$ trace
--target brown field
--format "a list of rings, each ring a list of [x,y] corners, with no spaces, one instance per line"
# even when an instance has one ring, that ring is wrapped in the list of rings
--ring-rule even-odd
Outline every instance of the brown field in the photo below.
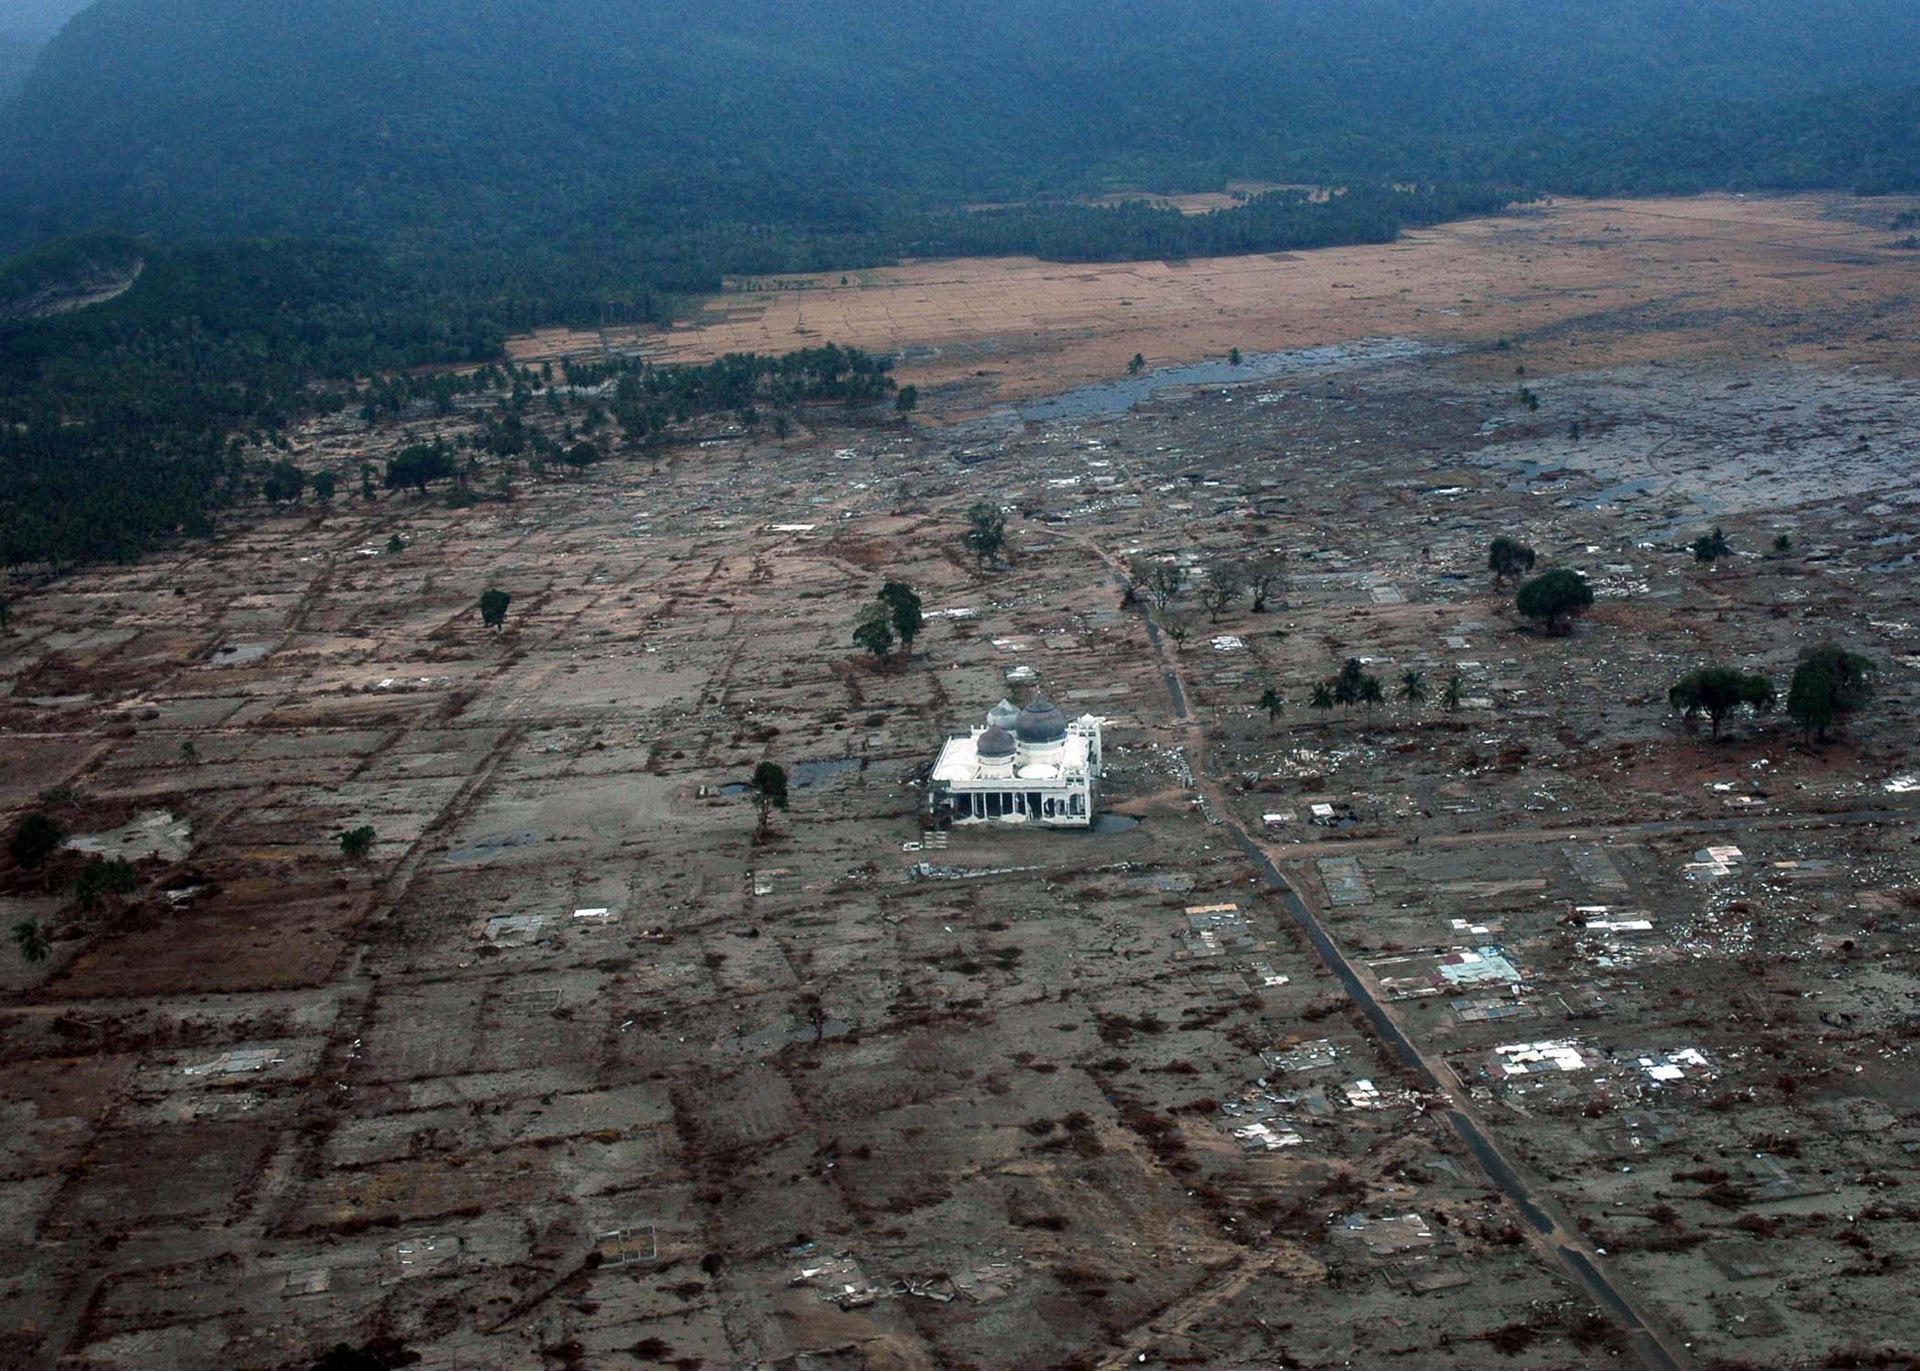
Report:
[[[214,540],[13,586],[0,655],[5,830],[38,809],[76,844],[28,869],[0,842],[0,928],[41,925],[46,959],[0,953],[0,1367],[52,1371],[310,1370],[337,1343],[426,1371],[538,1368],[817,1371],[1158,1367],[1565,1371],[1920,1364],[1920,949],[1920,468],[1920,382],[1906,376],[1908,257],[1885,246],[1893,204],[1803,201],[1560,208],[1312,258],[1084,270],[985,262],[867,274],[858,288],[781,292],[769,311],[835,301],[867,346],[941,348],[906,367],[937,417],[1115,369],[1138,347],[1160,361],[1399,332],[1426,346],[1335,349],[1288,374],[1164,393],[1132,410],[948,427],[823,405],[753,429],[714,415],[575,475],[479,446],[511,396],[369,424],[342,411],[294,433],[291,460],[343,478],[434,436],[469,442],[479,503],[400,491],[234,512]],[[1100,831],[935,823],[923,777],[946,738],[1033,678],[1069,712],[1104,716]],[[1739,664],[1786,688],[1800,650],[1831,639],[1874,661],[1877,694],[1820,747],[1778,713],[1686,724],[1667,705],[1677,675],[1704,662]],[[1532,631],[1486,563],[1499,532],[1591,577],[1595,607],[1565,635]],[[884,575],[925,596],[925,629],[906,659],[869,660],[850,635]],[[550,445],[577,433],[595,398],[557,385],[523,412]],[[792,768],[796,787],[764,836],[741,784],[762,760]],[[1008,514],[1005,561],[968,557],[960,533],[981,502]],[[1349,657],[1385,687],[1377,706],[1313,703]],[[108,851],[128,857],[133,887],[83,900],[79,874]],[[1264,608],[1221,587],[1276,551],[1287,559]],[[675,345],[762,346],[718,315]],[[1718,525],[1732,555],[1702,564],[1688,544]],[[498,629],[476,613],[485,588],[513,595]]]
[[[1906,375],[1915,369],[1910,345],[1920,313],[1909,293],[1920,271],[1920,254],[1899,248],[1888,224],[1907,202],[1832,196],[1762,199],[1710,196],[1656,201],[1566,201],[1408,234],[1395,244],[1177,262],[1066,264],[1020,259],[928,261],[852,274],[781,278],[790,288],[718,295],[670,335],[614,335],[613,346],[650,346],[662,361],[704,362],[729,352],[777,353],[830,341],[902,357],[899,377],[924,389],[969,382],[960,410],[1046,393],[1118,374],[1136,351],[1157,367],[1220,356],[1230,350],[1269,351],[1390,335],[1415,335],[1437,343],[1528,337],[1530,369],[1547,372],[1664,359],[1845,361]],[[591,351],[602,341],[595,332],[547,330],[516,341],[512,351],[522,361]],[[1828,330],[1836,316],[1856,324],[1836,338]]]

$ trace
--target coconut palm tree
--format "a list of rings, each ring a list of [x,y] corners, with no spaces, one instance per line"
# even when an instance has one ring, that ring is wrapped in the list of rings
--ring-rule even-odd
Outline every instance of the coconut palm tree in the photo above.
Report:
[[[1397,697],[1408,706],[1409,719],[1413,716],[1414,708],[1428,699],[1429,694],[1423,673],[1414,669],[1408,669],[1402,673]]]

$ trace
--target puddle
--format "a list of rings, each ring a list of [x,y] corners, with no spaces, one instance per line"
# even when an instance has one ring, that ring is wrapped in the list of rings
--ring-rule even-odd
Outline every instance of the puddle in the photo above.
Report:
[[[1239,366],[1221,360],[1155,370],[1142,375],[1087,385],[1016,409],[1020,418],[1027,421],[1087,418],[1123,414],[1139,403],[1167,391],[1196,386],[1213,386],[1273,380],[1369,364],[1404,360],[1433,353],[1436,349],[1415,339],[1385,337],[1297,350],[1244,355]]]
[[[177,819],[168,811],[156,810],[143,813],[119,828],[94,834],[78,835],[64,842],[66,849],[133,861],[152,855],[171,861],[184,860],[192,846],[190,821]]]
[[[849,771],[857,770],[863,765],[860,758],[845,757],[793,763],[787,769],[789,790],[805,790],[815,788],[834,777]],[[727,797],[736,797],[750,793],[747,782],[728,782],[718,788],[718,794]]]
[[[797,1043],[812,1043],[815,1039],[815,1029],[809,1024],[794,1026],[775,1026],[731,1040],[732,1044],[742,1050],[756,1053],[775,1051],[782,1047]],[[822,1040],[841,1038],[854,1031],[855,1025],[847,1021],[828,1019],[821,1025],[819,1035]]]
[[[449,852],[443,860],[451,863],[458,863],[484,860],[502,851],[534,843],[541,840],[542,835],[529,831],[517,833],[494,835],[481,839],[470,846]]]
[[[1097,814],[1089,830],[1095,834],[1108,835],[1126,832],[1138,826],[1141,820],[1130,816],[1112,813]]]

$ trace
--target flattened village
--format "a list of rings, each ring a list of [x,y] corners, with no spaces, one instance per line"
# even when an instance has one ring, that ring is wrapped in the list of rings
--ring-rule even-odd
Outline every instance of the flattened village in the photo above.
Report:
[[[569,473],[476,455],[479,503],[408,493],[294,503],[137,564],[78,570],[14,595],[4,641],[9,928],[32,927],[39,952],[0,964],[0,1213],[16,1243],[0,1271],[0,1362],[26,1367],[285,1366],[376,1342],[431,1367],[1493,1366],[1910,1364],[1920,1121],[1916,693],[1920,675],[1920,380],[1817,341],[1738,349],[1675,310],[1466,334],[1456,321],[1166,365],[1046,401],[954,380],[952,413],[908,420],[806,410],[781,432],[718,418],[684,441]],[[343,412],[301,429],[291,459],[342,476],[484,425],[498,395],[373,423]],[[596,396],[530,361],[531,424],[584,423]],[[1850,340],[1852,315],[1806,312],[1785,325]]]

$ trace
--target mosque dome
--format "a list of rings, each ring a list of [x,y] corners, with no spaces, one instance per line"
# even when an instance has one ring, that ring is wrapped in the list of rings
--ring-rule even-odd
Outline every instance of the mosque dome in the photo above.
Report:
[[[981,733],[976,740],[976,755],[983,760],[1011,759],[1015,755],[1016,746],[1014,737],[1004,727],[992,726]]]
[[[986,715],[988,724],[999,729],[1011,731],[1015,726],[1021,711],[1007,699],[1003,698],[999,703],[988,710]]]
[[[1067,720],[1062,711],[1042,695],[1037,695],[1020,711],[1016,724],[1015,733],[1020,743],[1032,745],[1046,745],[1064,740],[1067,732]]]

